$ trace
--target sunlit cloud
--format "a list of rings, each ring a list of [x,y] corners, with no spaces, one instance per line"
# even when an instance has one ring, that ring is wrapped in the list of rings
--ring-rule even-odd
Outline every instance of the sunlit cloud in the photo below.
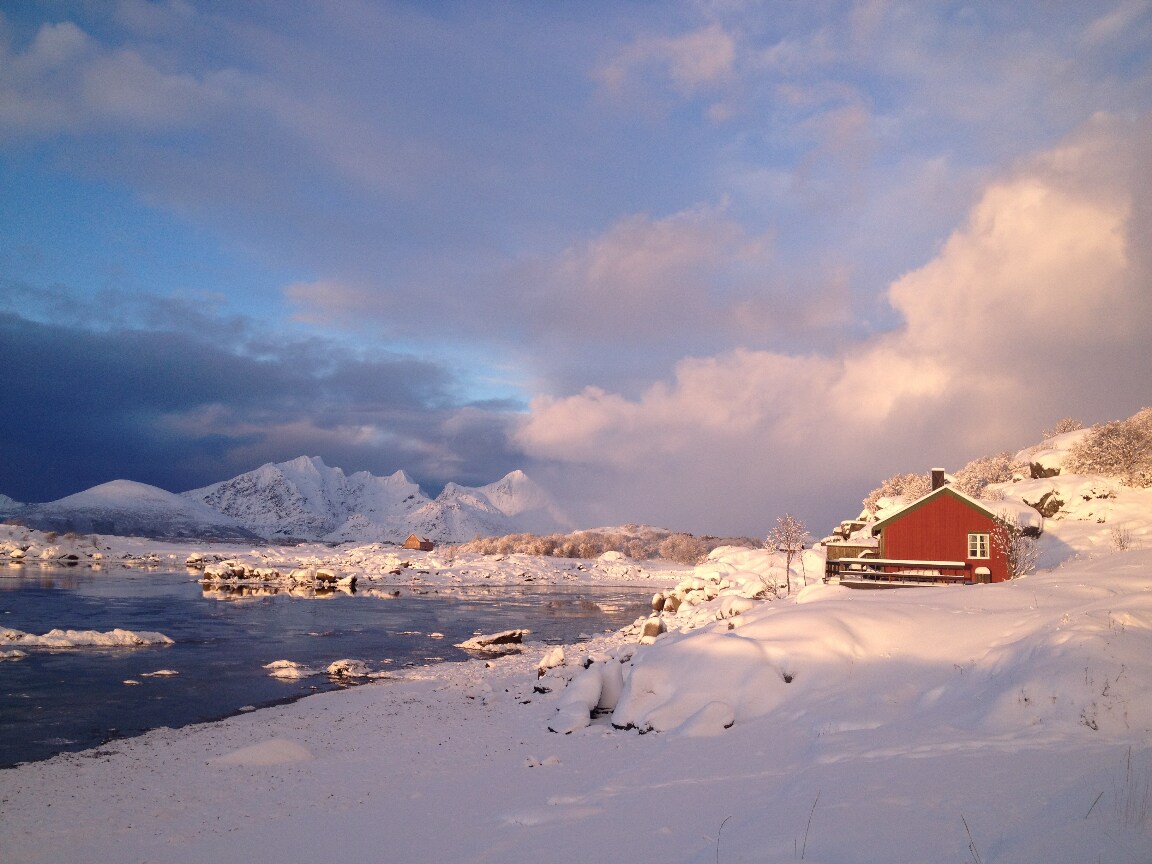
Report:
[[[1105,368],[1128,390],[1135,379],[1152,371],[1147,346],[1152,343],[1152,275],[1144,239],[1152,232],[1149,125],[1100,117],[1076,137],[988,187],[965,225],[954,233],[936,258],[892,284],[888,298],[903,322],[899,328],[833,356],[790,356],[768,351],[738,351],[680,362],[671,381],[655,383],[636,399],[594,387],[572,397],[538,397],[516,438],[529,454],[579,465],[612,469],[601,497],[611,499],[624,488],[643,489],[662,486],[673,471],[684,477],[703,474],[726,483],[731,496],[752,506],[765,487],[785,487],[799,500],[839,493],[844,483],[876,476],[878,465],[903,465],[908,471],[946,460],[967,460],[1013,443],[1030,444],[1044,421],[1058,412],[1067,391],[1083,393]],[[676,499],[647,501],[648,512],[673,518],[691,505]],[[630,506],[645,506],[625,491]]]

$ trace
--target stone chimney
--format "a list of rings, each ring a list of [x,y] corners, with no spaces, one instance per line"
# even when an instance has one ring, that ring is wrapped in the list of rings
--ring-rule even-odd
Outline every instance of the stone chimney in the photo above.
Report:
[[[933,468],[931,471],[931,490],[934,491],[940,488],[946,484],[945,475],[945,469],[941,468]]]

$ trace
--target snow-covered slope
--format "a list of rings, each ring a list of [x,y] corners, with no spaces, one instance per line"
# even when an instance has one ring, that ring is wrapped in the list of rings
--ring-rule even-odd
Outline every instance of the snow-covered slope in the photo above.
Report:
[[[401,470],[382,478],[363,471],[348,476],[339,468],[327,466],[319,457],[301,457],[288,462],[266,465],[226,481],[182,494],[233,518],[252,531],[266,538],[289,538],[335,542],[400,542],[413,533],[441,542],[460,542],[479,536],[488,536],[528,530],[549,531],[564,527],[564,517],[545,492],[519,470],[488,486],[475,488],[449,483],[433,501]]]
[[[5,518],[16,513],[25,507],[24,504],[13,499],[6,495],[0,494],[0,518]]]
[[[127,480],[115,480],[53,502],[26,505],[15,514],[23,524],[38,530],[168,538],[255,539],[256,535],[230,517],[200,503],[149,485]]]

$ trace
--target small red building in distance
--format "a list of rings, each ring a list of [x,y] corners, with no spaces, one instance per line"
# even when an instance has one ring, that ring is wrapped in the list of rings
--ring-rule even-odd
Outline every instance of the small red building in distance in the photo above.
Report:
[[[980,502],[947,485],[942,485],[921,498],[873,525],[871,531],[880,537],[879,560],[899,560],[904,567],[923,564],[926,570],[934,564],[948,564],[947,572],[970,582],[1001,582],[1010,578],[1004,552],[993,543],[993,532],[999,521],[997,515]]]
[[[434,544],[431,540],[412,534],[406,539],[402,548],[426,551],[432,551],[434,548]]]

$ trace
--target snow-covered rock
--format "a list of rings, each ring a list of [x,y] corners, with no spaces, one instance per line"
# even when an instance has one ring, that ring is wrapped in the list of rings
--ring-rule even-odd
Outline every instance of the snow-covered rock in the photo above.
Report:
[[[15,629],[0,627],[0,643],[18,644],[22,647],[59,649],[70,648],[95,647],[103,648],[114,647],[138,647],[156,645],[173,644],[174,640],[162,633],[151,631],[134,631],[118,628],[108,632],[54,629],[42,635],[29,634]]]
[[[326,669],[326,673],[331,676],[338,678],[360,678],[369,676],[372,671],[369,665],[362,661],[348,658],[332,662]]]
[[[492,653],[501,653],[520,650],[525,636],[529,635],[532,631],[525,629],[513,629],[493,634],[477,635],[454,646],[463,650]]]
[[[316,670],[296,662],[282,659],[265,664],[262,668],[269,670],[269,675],[273,677],[292,680],[308,677],[318,674]]]

